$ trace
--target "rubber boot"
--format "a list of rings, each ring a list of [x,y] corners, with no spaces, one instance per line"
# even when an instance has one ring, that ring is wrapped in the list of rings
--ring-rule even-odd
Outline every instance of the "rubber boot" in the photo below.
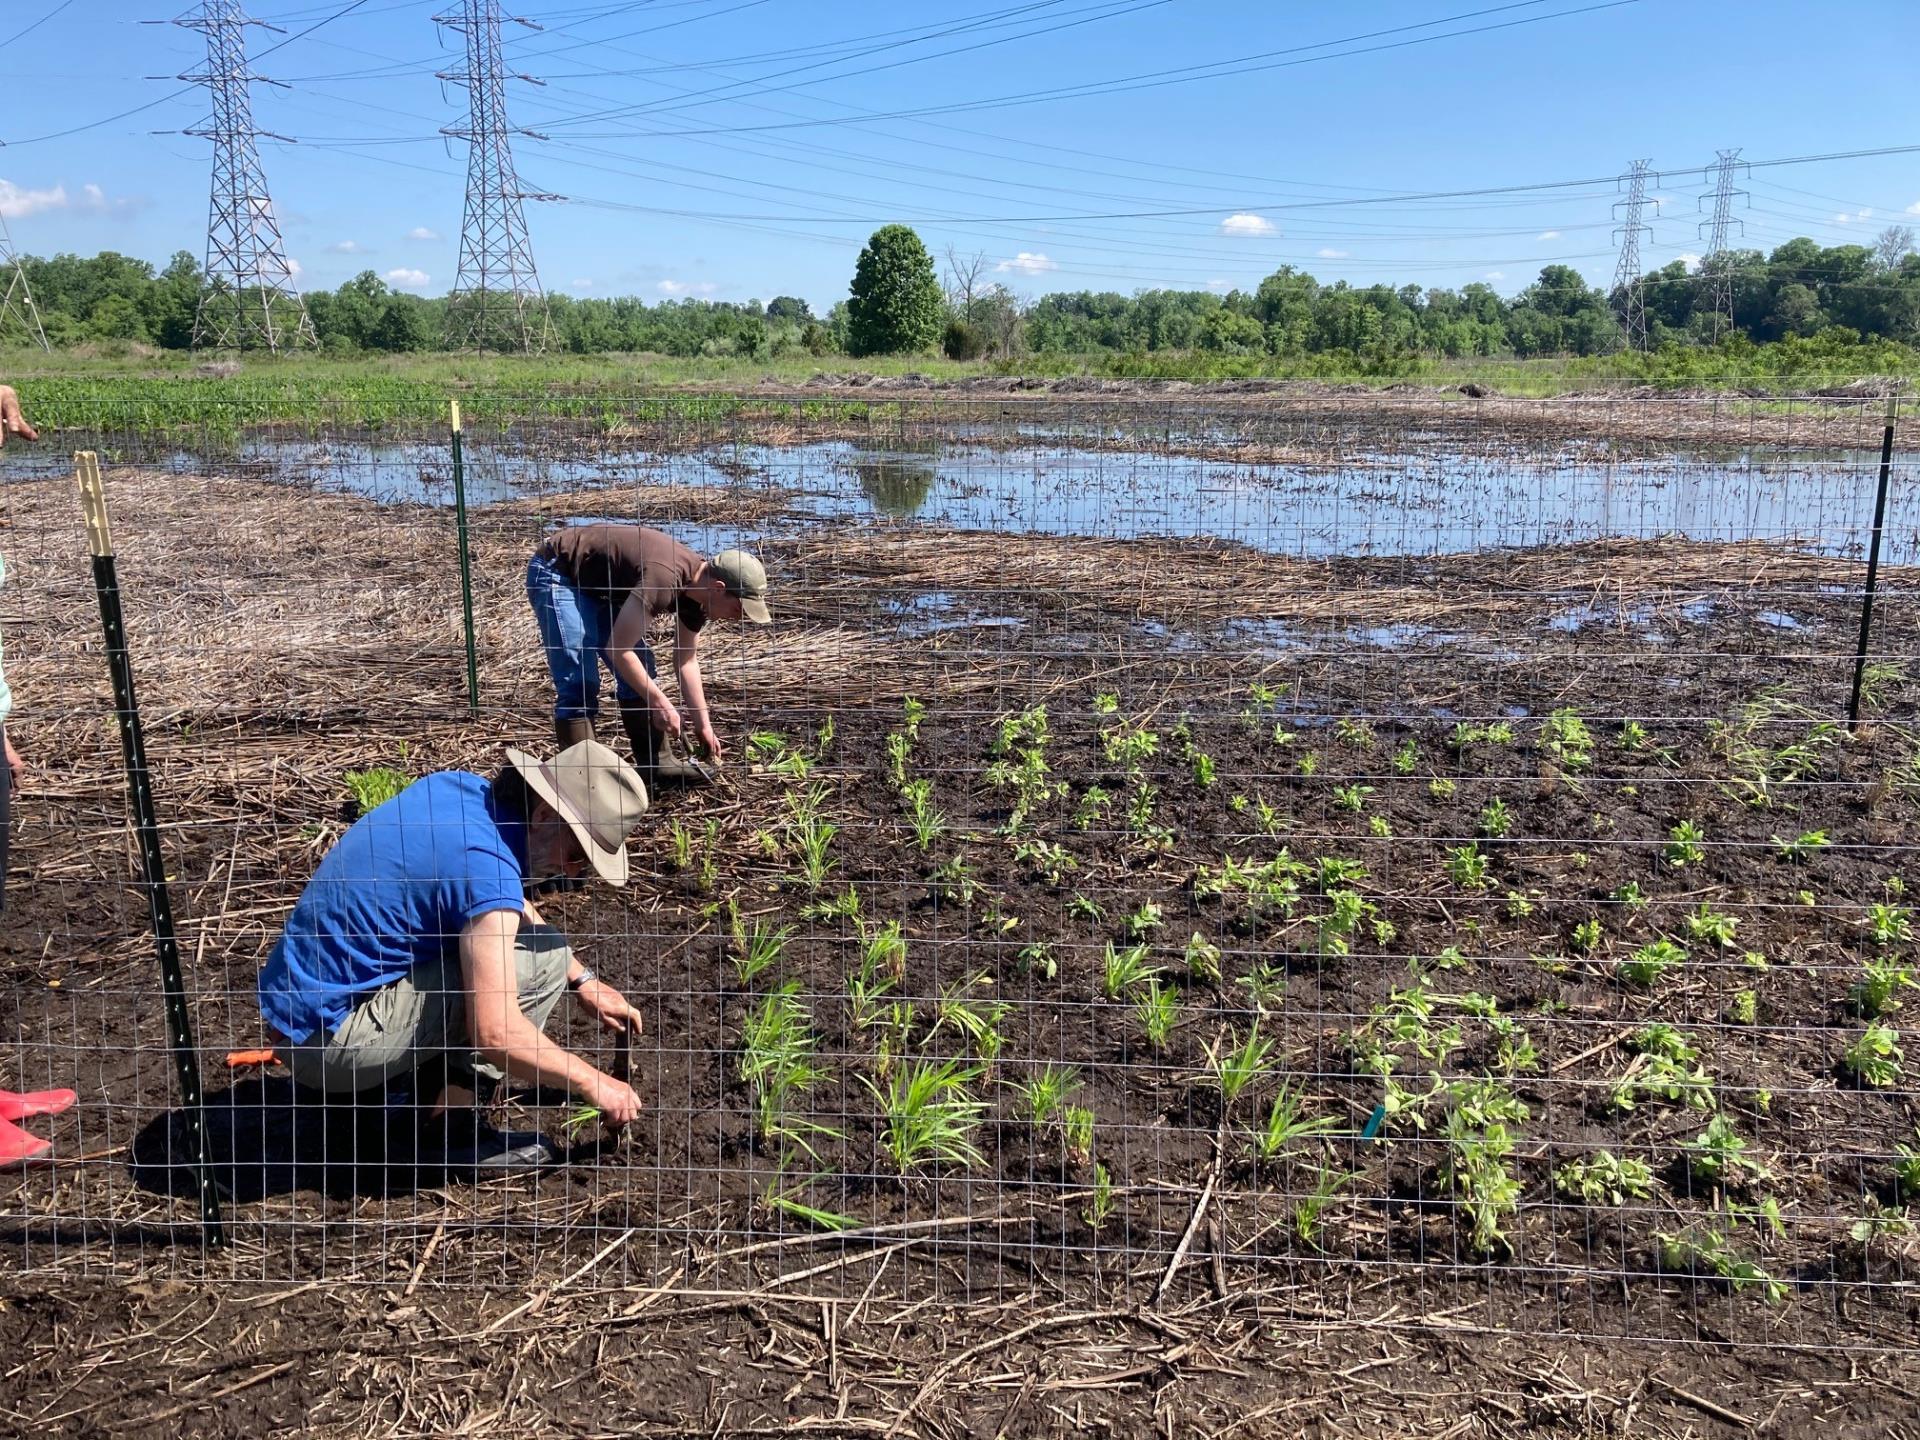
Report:
[[[704,771],[675,755],[663,734],[653,726],[650,710],[643,701],[622,704],[621,716],[635,759],[635,764],[648,786],[653,789],[668,785],[701,785],[710,782]]]
[[[555,736],[558,747],[562,751],[570,748],[574,745],[593,738],[593,720],[589,717],[563,718],[555,718]]]

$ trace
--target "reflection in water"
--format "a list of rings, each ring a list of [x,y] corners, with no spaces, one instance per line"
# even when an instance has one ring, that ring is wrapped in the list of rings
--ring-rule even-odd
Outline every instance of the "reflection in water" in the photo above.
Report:
[[[855,452],[848,461],[860,487],[876,511],[892,519],[908,519],[919,513],[927,504],[937,477],[938,444],[932,441],[920,442],[907,441],[886,452]]]

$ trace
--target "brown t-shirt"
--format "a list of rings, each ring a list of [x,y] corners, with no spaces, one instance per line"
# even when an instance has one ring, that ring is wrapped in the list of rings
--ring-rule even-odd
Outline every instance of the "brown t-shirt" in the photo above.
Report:
[[[693,550],[665,533],[644,526],[602,523],[564,527],[552,537],[555,568],[585,594],[618,611],[631,595],[639,594],[648,618],[674,612],[689,631],[699,632],[705,622],[705,612],[683,593],[704,562]]]

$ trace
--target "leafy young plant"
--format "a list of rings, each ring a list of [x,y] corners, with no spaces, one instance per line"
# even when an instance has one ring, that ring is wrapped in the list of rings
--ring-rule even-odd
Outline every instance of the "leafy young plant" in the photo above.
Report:
[[[1157,979],[1150,979],[1135,1005],[1135,1014],[1150,1045],[1156,1051],[1164,1051],[1179,1015],[1178,991],[1171,988],[1163,988]]]
[[[363,815],[396,796],[412,783],[412,777],[402,770],[385,766],[345,772],[344,779],[359,815]]]
[[[1751,1181],[1766,1178],[1767,1171],[1748,1155],[1749,1143],[1734,1130],[1731,1120],[1725,1114],[1715,1114],[1701,1133],[1683,1146],[1693,1174],[1724,1186],[1735,1187]]]
[[[917,848],[924,853],[945,833],[947,826],[946,816],[935,807],[932,801],[932,781],[923,778],[906,782],[900,789],[908,807],[909,822]]]
[[[1725,950],[1733,946],[1738,923],[1737,917],[1713,911],[1704,900],[1694,912],[1687,917],[1686,924],[1690,938],[1699,943],[1709,943]]]
[[[1891,956],[1878,956],[1864,962],[1862,979],[1851,988],[1850,999],[1856,1012],[1870,1019],[1877,1018],[1902,1007],[1900,992],[1909,988],[1917,988],[1912,967]]]
[[[1338,1122],[1330,1116],[1309,1117],[1306,1113],[1305,1096],[1298,1088],[1282,1085],[1269,1108],[1266,1121],[1253,1135],[1253,1151],[1259,1159],[1271,1163],[1283,1162],[1302,1143],[1339,1132]]]
[[[1446,866],[1447,877],[1459,888],[1470,890],[1484,889],[1487,883],[1489,859],[1478,847],[1477,843],[1470,842],[1464,846],[1446,848]]]
[[[1592,763],[1594,738],[1578,711],[1570,706],[1552,711],[1546,723],[1545,748],[1556,757],[1564,769],[1570,772],[1586,768]]]
[[[1501,798],[1495,797],[1487,802],[1479,812],[1477,827],[1480,834],[1491,839],[1505,838],[1509,833],[1511,826],[1511,816],[1509,808]]]
[[[1822,849],[1830,847],[1831,842],[1824,828],[1801,832],[1795,839],[1787,840],[1776,834],[1771,838],[1781,858],[1788,861],[1803,862]]]
[[[923,1059],[905,1065],[887,1080],[884,1091],[862,1075],[861,1080],[879,1103],[882,1111],[881,1146],[901,1174],[938,1160],[970,1168],[985,1163],[974,1137],[988,1106],[968,1088],[985,1072],[951,1059],[940,1063]]]
[[[992,1066],[1005,1044],[1001,1027],[1012,1010],[1011,1003],[999,1001],[988,1002],[973,998],[973,992],[991,988],[994,980],[982,970],[970,977],[944,987],[936,1007],[934,1024],[928,1035],[929,1040],[949,1027],[964,1036],[976,1057],[986,1066]]]
[[[1603,926],[1597,918],[1590,918],[1576,924],[1571,931],[1570,944],[1575,951],[1584,954],[1590,954],[1597,949],[1604,937]]]
[[[1737,1253],[1731,1244],[1731,1225],[1721,1222],[1678,1233],[1656,1232],[1662,1267],[1668,1271],[1715,1275],[1736,1292],[1753,1285],[1759,1286],[1769,1303],[1778,1303],[1788,1297],[1788,1287],[1776,1279],[1754,1261]]]
[[[1036,1129],[1044,1128],[1056,1114],[1063,1114],[1068,1097],[1080,1086],[1079,1073],[1075,1068],[1048,1062],[1025,1080],[1013,1083],[1029,1122]]]
[[[1874,1022],[1845,1048],[1842,1061],[1845,1068],[1861,1084],[1872,1088],[1883,1089],[1892,1086],[1900,1077],[1904,1051],[1898,1043],[1899,1032],[1882,1022]]]
[[[1664,938],[1649,943],[1634,951],[1631,956],[1618,963],[1617,970],[1623,979],[1642,987],[1652,987],[1670,969],[1687,961],[1687,952],[1679,946]]]
[[[1295,1235],[1304,1244],[1319,1250],[1318,1238],[1325,1222],[1325,1213],[1338,1193],[1353,1180],[1353,1174],[1339,1172],[1329,1167],[1322,1167],[1317,1171],[1313,1189],[1295,1203],[1292,1218]]]
[[[1332,793],[1337,808],[1353,813],[1358,813],[1364,810],[1367,797],[1374,793],[1374,787],[1356,783],[1351,785],[1334,787]]]
[[[1664,848],[1663,853],[1669,865],[1676,868],[1699,863],[1705,859],[1705,853],[1701,843],[1704,838],[1704,830],[1693,820],[1681,820],[1671,828],[1669,841]]]
[[[1653,1196],[1654,1174],[1646,1162],[1632,1157],[1620,1158],[1603,1150],[1563,1166],[1554,1175],[1556,1188],[1591,1205],[1623,1206],[1629,1199],[1644,1200]]]
[[[1506,1164],[1513,1151],[1512,1137],[1504,1124],[1494,1123],[1478,1129],[1457,1111],[1449,1115],[1447,1123],[1448,1160],[1445,1171],[1459,1194],[1461,1212],[1469,1223],[1469,1245],[1475,1250],[1486,1254],[1498,1246],[1511,1249],[1502,1226],[1507,1217],[1517,1212],[1522,1186]]]
[[[1229,1048],[1226,1035],[1215,1044],[1206,1047],[1206,1075],[1221,1093],[1224,1105],[1230,1109],[1239,1096],[1270,1071],[1273,1043],[1262,1038],[1256,1025],[1243,1042]]]
[[[1865,924],[1876,945],[1883,949],[1910,942],[1913,937],[1910,909],[1897,904],[1876,902],[1869,906]]]
[[[1195,930],[1190,937],[1184,953],[1184,957],[1189,975],[1199,983],[1218,984],[1221,978],[1221,952],[1218,946],[1212,944],[1199,932]]]
[[[1161,973],[1159,969],[1148,964],[1149,948],[1144,942],[1118,950],[1111,940],[1105,946],[1103,971],[1104,979],[1104,992],[1109,999],[1121,999],[1130,990],[1155,979]]]

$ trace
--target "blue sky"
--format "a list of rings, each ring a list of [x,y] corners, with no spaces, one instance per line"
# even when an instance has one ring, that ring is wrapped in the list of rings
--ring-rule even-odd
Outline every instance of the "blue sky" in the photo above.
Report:
[[[1374,0],[1368,4],[1114,0],[926,0],[910,5],[804,0],[526,0],[506,35],[510,68],[547,81],[508,83],[512,121],[549,137],[514,141],[523,185],[567,197],[526,207],[540,278],[556,293],[736,299],[799,293],[821,309],[843,296],[860,243],[879,223],[913,223],[935,252],[984,253],[989,276],[1022,290],[1247,287],[1286,262],[1327,279],[1520,288],[1545,263],[1563,260],[1603,283],[1613,271],[1613,183],[1417,200],[1386,197],[1609,177],[1640,156],[1660,170],[1650,264],[1697,252],[1701,167],[1725,146],[1754,161],[1920,143],[1920,121],[1904,78],[1920,38],[1920,3],[1862,0],[1844,10],[1806,0],[1642,0],[1589,10],[1595,0]],[[290,87],[254,87],[255,123],[301,143],[260,140],[263,164],[303,286],[328,287],[370,268],[398,287],[441,294],[455,279],[465,150],[436,131],[464,114],[465,93],[433,75],[460,62],[460,37],[431,20],[459,0],[314,0],[260,0],[249,12],[282,28],[248,32],[257,71]],[[204,248],[210,145],[175,132],[205,118],[205,94],[167,79],[201,61],[199,33],[149,22],[167,11],[121,0],[5,0],[0,22],[0,209],[23,251],[115,249],[155,261]],[[1746,242],[1766,249],[1797,233],[1835,244],[1920,219],[1920,153],[1755,169],[1744,174]],[[1002,99],[1119,81],[1135,88],[1014,104]],[[1127,80],[1207,66],[1182,84]]]

